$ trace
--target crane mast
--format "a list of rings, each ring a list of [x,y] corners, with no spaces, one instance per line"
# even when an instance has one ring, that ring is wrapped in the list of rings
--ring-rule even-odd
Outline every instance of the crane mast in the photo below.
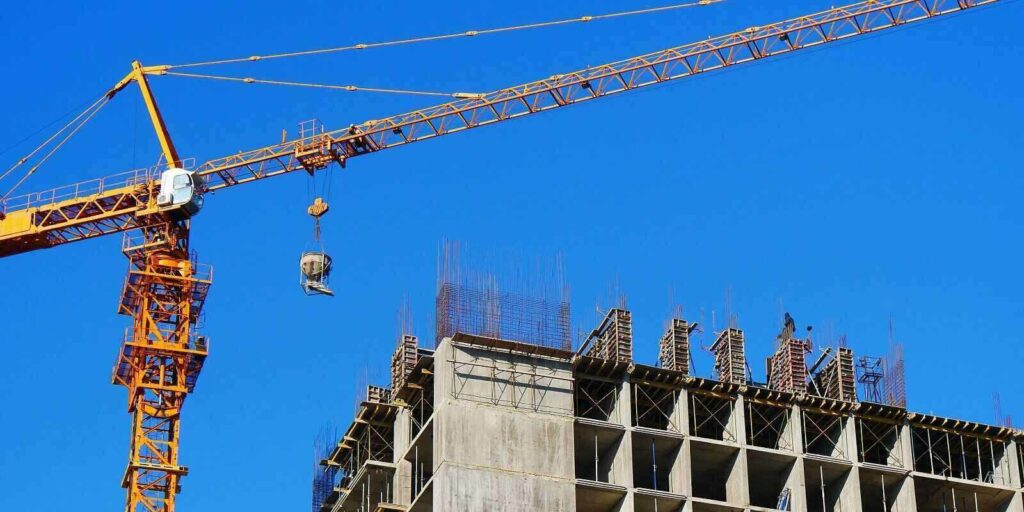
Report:
[[[179,420],[185,398],[193,390],[208,353],[208,341],[195,331],[212,279],[212,269],[197,262],[189,246],[190,212],[159,207],[158,201],[164,169],[151,169],[131,172],[0,201],[0,258],[126,231],[122,249],[130,264],[118,310],[133,318],[113,370],[112,381],[127,388],[132,427],[130,458],[122,483],[127,490],[126,511],[172,512],[182,477],[189,471],[178,462]],[[349,159],[387,149],[658,84],[778,56],[993,3],[999,0],[871,0],[598,66],[588,68],[423,109],[207,161],[188,174],[198,192],[214,191],[299,170],[314,173],[335,163],[344,166]],[[163,74],[173,66],[144,66],[135,61],[131,72],[107,93],[111,96],[133,83],[138,85],[160,144],[163,162],[170,169],[184,166],[178,155],[146,78]]]

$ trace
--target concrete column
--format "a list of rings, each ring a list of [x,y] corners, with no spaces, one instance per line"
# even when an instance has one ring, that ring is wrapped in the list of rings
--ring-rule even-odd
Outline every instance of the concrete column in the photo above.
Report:
[[[807,508],[807,493],[804,462],[803,457],[797,457],[791,475],[786,484],[791,493],[791,506],[790,508],[791,512],[806,512]]]
[[[1006,455],[1009,459],[1010,465],[1009,475],[1012,486],[1016,488],[1021,488],[1024,484],[1024,476],[1022,472],[1020,454],[1023,447],[1019,441],[1015,440],[1011,440],[1007,446]]]
[[[804,434],[802,408],[798,405],[793,405],[790,412],[790,421],[794,450],[795,454],[805,454],[804,441]]]
[[[690,414],[689,390],[683,386],[678,395],[675,407],[678,413],[681,423],[679,423],[680,427],[680,432],[685,436],[691,435]]]
[[[747,461],[747,452],[745,448],[741,448],[737,454],[736,459],[729,472],[726,484],[726,495],[728,503],[746,508],[750,506],[749,488],[748,475],[749,471]]]
[[[393,495],[392,501],[396,504],[407,505],[411,504],[412,498],[412,464],[404,458],[410,445],[411,437],[411,409],[404,407],[398,411],[394,424],[393,436],[394,452],[394,461],[397,467],[392,483]]]
[[[738,395],[733,405],[734,410],[733,413],[735,428],[736,442],[742,445],[747,445],[747,434],[748,426],[747,422],[746,399],[743,395]]]

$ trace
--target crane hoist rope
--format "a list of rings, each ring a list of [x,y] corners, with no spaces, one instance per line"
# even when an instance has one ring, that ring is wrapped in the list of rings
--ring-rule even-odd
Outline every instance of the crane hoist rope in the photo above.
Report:
[[[274,85],[324,89],[352,92],[366,92],[441,97],[447,97],[459,99],[468,99],[480,96],[479,94],[458,92],[452,93],[446,92],[385,88],[367,87],[352,85],[323,84],[319,83],[289,81],[260,79],[248,77],[239,77],[166,71],[158,73],[158,75],[203,79],[218,80],[252,84]]]
[[[362,43],[336,47],[273,54],[213,60],[171,65],[167,69],[197,67],[249,62],[254,62],[275,59],[327,54],[340,52],[411,44],[515,31],[556,26],[647,14],[697,7],[708,6],[722,2],[726,0],[700,0],[651,8],[616,12],[597,15],[588,15],[565,19],[478,30],[470,30],[446,34],[419,37],[372,43]]]

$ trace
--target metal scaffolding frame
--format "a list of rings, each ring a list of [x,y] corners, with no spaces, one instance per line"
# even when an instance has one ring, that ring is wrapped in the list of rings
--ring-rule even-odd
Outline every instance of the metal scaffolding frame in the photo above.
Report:
[[[557,376],[557,369],[544,367],[537,364],[537,356],[516,356],[514,352],[507,353],[511,360],[506,368],[493,359],[467,354],[472,360],[460,361],[457,350],[453,350],[447,361],[452,365],[452,379],[450,393],[453,398],[507,406],[515,408],[528,408],[535,412],[546,412],[556,414],[573,415],[573,409],[547,405],[544,400],[555,382],[567,382],[566,391],[571,390],[574,378]],[[490,384],[490,394],[482,396],[470,392],[465,389],[471,380],[486,379]],[[453,347],[473,348],[460,343],[452,343]]]
[[[377,512],[381,504],[393,504],[393,495],[392,476],[390,473],[379,468],[373,468],[366,471],[365,479],[355,488],[349,491],[349,496],[358,496],[359,499],[357,507],[351,512]],[[334,507],[336,510],[340,510],[340,503]],[[375,493],[375,486],[378,488]]]
[[[758,402],[748,398],[745,402],[746,407],[747,431],[747,443],[751,445],[778,450],[794,451],[794,443],[792,437],[792,430],[788,429],[790,418],[790,410],[787,406]]]
[[[808,453],[849,460],[846,447],[846,432],[843,424],[845,416],[828,412],[815,412],[803,409],[803,431],[804,451]]]
[[[669,387],[657,386],[636,382],[631,383],[633,390],[633,398],[632,425],[643,427],[682,433],[680,426],[675,419],[675,411],[680,393],[680,389]]]
[[[905,468],[900,431],[900,425],[897,423],[856,417],[857,430],[858,460],[862,462]]]
[[[619,398],[619,383],[585,376],[577,376],[574,385],[574,396],[575,416],[610,422],[617,422],[619,418],[615,407]]]
[[[414,438],[425,426],[428,421],[432,418],[434,411],[434,399],[433,380],[431,377],[426,384],[410,395],[407,405],[410,411],[410,439]]]
[[[691,435],[704,438],[722,440],[732,442],[739,442],[735,432],[732,407],[735,401],[730,397],[721,397],[709,394],[689,391]]]
[[[1011,485],[1007,445],[1005,441],[996,441],[990,438],[919,426],[911,426],[915,470],[938,475],[1001,485]]]

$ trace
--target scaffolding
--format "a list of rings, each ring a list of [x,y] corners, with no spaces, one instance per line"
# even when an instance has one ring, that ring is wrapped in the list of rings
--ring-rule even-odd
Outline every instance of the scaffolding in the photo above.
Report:
[[[684,319],[672,318],[659,343],[659,367],[680,372],[684,375],[689,375],[691,363],[690,346],[690,333],[697,328],[697,323],[689,323]]]
[[[337,484],[338,468],[334,466],[323,463],[330,454],[334,440],[337,438],[336,431],[332,428],[324,428],[314,440],[313,452],[314,457],[312,483],[312,512],[319,512],[322,505],[334,490]]]
[[[506,406],[518,409],[522,408],[537,412],[565,415],[572,415],[573,409],[555,405],[547,397],[563,389],[570,393],[574,379],[560,376],[558,369],[546,364],[538,364],[540,356],[529,354],[517,354],[514,349],[509,351],[509,360],[503,362],[472,350],[473,346],[465,342],[469,337],[460,333],[453,341],[453,346],[468,349],[463,351],[453,350],[446,362],[451,365],[452,377],[450,394],[452,398]],[[481,382],[487,382],[487,394],[483,393]],[[460,351],[465,355],[460,360]]]
[[[939,428],[931,428],[924,426],[911,426],[914,459],[914,470],[937,475],[1000,485],[1011,485],[1009,451],[1006,442],[983,436],[971,435]]]
[[[788,406],[755,399],[751,397],[747,397],[744,402],[746,407],[747,433],[747,444],[777,450],[794,451],[794,443],[792,437],[792,430],[790,426],[790,410]]]
[[[742,330],[733,327],[729,327],[720,332],[716,340],[710,349],[714,355],[716,372],[718,380],[722,382],[738,384],[745,384],[747,372],[744,343],[744,335]]]
[[[807,409],[803,410],[803,421],[804,449],[806,453],[848,460],[846,445],[846,435],[844,427],[845,416],[832,411],[821,410],[817,411]]]
[[[877,357],[865,356],[861,356],[857,361],[856,367],[857,379],[861,400],[882,404],[887,403],[883,390],[885,375],[885,370],[884,359]]]
[[[631,313],[627,310],[619,308],[609,310],[598,327],[593,330],[578,351],[594,358],[618,362],[628,363],[632,362],[632,330]]]
[[[858,459],[860,462],[905,468],[900,432],[898,423],[880,420],[872,420],[858,417],[856,421],[857,429]]]
[[[689,393],[690,403],[689,411],[691,434],[697,437],[733,442],[738,442],[733,421],[733,408],[735,401],[731,396],[714,393],[704,393],[691,390]]]

